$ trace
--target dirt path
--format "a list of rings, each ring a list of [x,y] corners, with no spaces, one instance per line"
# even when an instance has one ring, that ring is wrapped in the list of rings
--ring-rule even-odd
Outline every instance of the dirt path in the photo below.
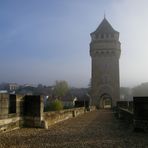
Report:
[[[0,134],[0,147],[8,148],[9,147],[14,148],[12,147],[25,148],[37,148],[41,147],[58,148],[148,148],[148,134],[142,133],[137,133],[133,132],[132,128],[124,124],[120,121],[116,119],[111,111],[99,110],[101,111],[96,111],[90,112],[84,115],[74,118],[68,120],[57,124],[51,127],[47,130],[41,129],[32,129],[26,128],[6,133]]]

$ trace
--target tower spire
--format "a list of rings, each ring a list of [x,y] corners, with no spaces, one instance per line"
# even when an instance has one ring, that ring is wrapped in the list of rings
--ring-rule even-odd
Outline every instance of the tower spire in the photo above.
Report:
[[[106,19],[106,14],[104,10],[104,19]]]

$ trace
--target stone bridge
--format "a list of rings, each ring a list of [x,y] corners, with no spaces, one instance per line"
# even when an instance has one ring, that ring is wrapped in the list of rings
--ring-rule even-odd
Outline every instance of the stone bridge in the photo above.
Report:
[[[144,148],[148,147],[148,134],[141,132],[134,132],[132,126],[126,124],[121,120],[117,120],[111,110],[97,110],[95,111],[89,112],[86,114],[81,115],[75,118],[71,118],[51,126],[49,129],[29,128],[24,128],[5,133],[0,133],[0,147],[5,148],[11,147],[26,148],[48,147],[51,148],[107,148]]]

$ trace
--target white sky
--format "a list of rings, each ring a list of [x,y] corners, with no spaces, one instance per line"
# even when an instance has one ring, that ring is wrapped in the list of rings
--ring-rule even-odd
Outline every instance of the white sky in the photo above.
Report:
[[[122,46],[122,50],[120,62],[120,75],[121,85],[124,86],[133,86],[139,84],[143,82],[148,82],[148,6],[148,1],[144,0],[124,0],[120,3],[114,3],[113,10],[114,8],[114,12],[116,15],[116,20],[118,24],[116,24],[120,33],[120,38]]]

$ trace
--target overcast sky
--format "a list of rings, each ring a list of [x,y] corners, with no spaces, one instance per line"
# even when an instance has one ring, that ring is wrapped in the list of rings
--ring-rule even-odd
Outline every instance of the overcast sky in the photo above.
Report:
[[[90,33],[96,29],[102,20],[105,12],[108,20],[112,25],[114,29],[120,32],[120,39],[122,48],[120,62],[120,78],[121,86],[129,86],[131,87],[139,84],[143,82],[148,82],[148,0],[0,0],[0,82],[15,82],[20,84],[25,83],[37,84],[42,83],[48,85],[52,85],[57,80],[67,80],[70,86],[81,87],[87,87],[91,77],[91,59],[89,53]]]

